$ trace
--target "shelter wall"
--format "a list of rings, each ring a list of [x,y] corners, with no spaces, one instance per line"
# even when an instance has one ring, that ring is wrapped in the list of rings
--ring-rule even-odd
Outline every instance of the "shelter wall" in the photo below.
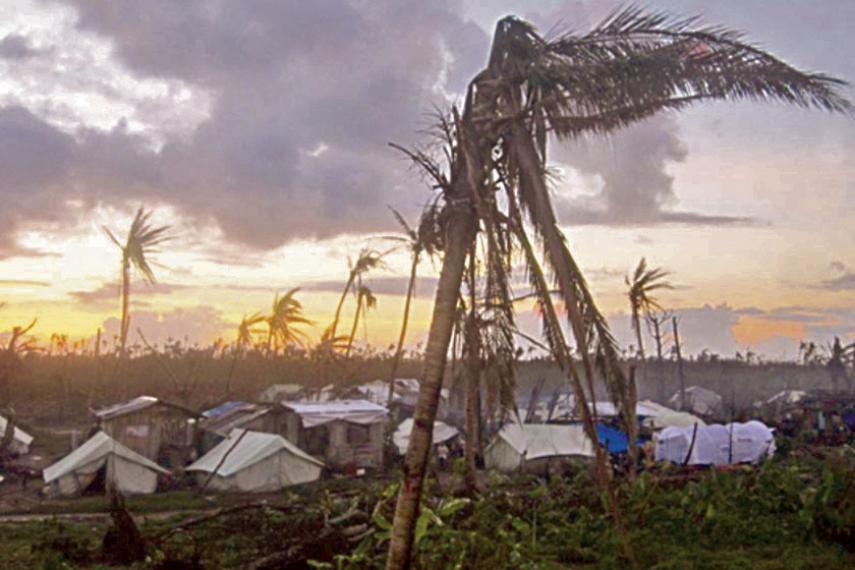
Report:
[[[171,407],[160,405],[156,405],[138,411],[125,414],[102,421],[101,428],[106,434],[127,447],[153,461],[158,462],[161,452],[166,445],[180,448],[188,445],[188,432],[187,423],[189,418],[185,412]]]

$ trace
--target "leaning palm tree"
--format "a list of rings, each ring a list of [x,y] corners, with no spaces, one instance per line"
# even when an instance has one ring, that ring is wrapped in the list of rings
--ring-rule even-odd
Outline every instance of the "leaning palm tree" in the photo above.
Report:
[[[439,231],[438,215],[440,210],[433,201],[422,213],[418,227],[412,228],[398,211],[391,209],[404,233],[404,237],[396,236],[389,238],[396,241],[403,242],[410,251],[411,261],[408,284],[404,304],[401,327],[389,375],[388,405],[391,405],[394,398],[395,380],[402,355],[408,327],[411,304],[415,294],[418,266],[424,253],[432,257],[441,247],[441,235]]]
[[[625,277],[625,282],[628,288],[628,296],[631,312],[631,324],[638,344],[637,349],[637,355],[642,367],[642,373],[644,373],[646,358],[641,328],[641,320],[643,316],[649,316],[652,311],[662,309],[652,293],[657,290],[672,289],[672,285],[667,280],[669,273],[660,268],[648,268],[646,260],[643,256],[637,266],[631,278],[629,276]]]
[[[300,345],[306,340],[306,335],[297,325],[309,325],[313,322],[303,316],[303,306],[295,297],[300,288],[292,288],[280,297],[277,291],[273,303],[271,313],[265,320],[268,326],[267,347],[267,354],[277,354],[280,348],[285,349],[295,344]]]
[[[507,219],[520,241],[527,240],[532,258],[537,255],[526,235],[529,227],[543,248],[543,261],[555,278],[587,382],[591,383],[597,370],[630,427],[635,422],[630,383],[619,362],[619,350],[572,255],[554,211],[547,183],[547,139],[571,140],[587,133],[608,133],[668,109],[675,110],[706,99],[776,100],[802,106],[851,113],[854,107],[836,90],[844,83],[826,75],[805,73],[742,41],[739,35],[720,28],[696,28],[694,19],[681,21],[631,8],[615,14],[587,34],[566,34],[547,41],[530,25],[510,16],[498,22],[487,66],[470,82],[462,112],[453,120],[457,146],[449,154],[449,171],[434,177],[443,193],[446,244],[426,350],[422,382],[391,535],[387,568],[396,570],[409,567],[413,538],[445,364],[466,258],[474,235],[481,230],[489,238],[498,222]],[[529,265],[530,278],[538,285],[548,322],[547,338],[581,403],[581,413],[588,437],[597,442],[581,382],[568,355],[543,273],[534,259]],[[489,202],[498,182],[512,201],[518,201],[520,212],[515,221]]]
[[[231,363],[224,388],[226,397],[230,396],[231,392],[231,384],[237,364],[239,358],[246,348],[251,346],[255,343],[255,339],[264,332],[256,326],[266,321],[266,317],[257,312],[250,316],[244,315],[238,326],[238,332],[233,351]]]
[[[140,206],[131,224],[124,243],[120,242],[114,233],[104,225],[103,230],[112,241],[121,251],[121,307],[122,311],[120,327],[120,359],[124,359],[126,352],[127,339],[130,323],[129,303],[131,288],[131,279],[130,272],[132,266],[140,273],[145,283],[152,285],[157,281],[149,261],[150,256],[157,252],[157,246],[172,238],[168,234],[170,226],[153,226],[150,220],[152,213]]]
[[[347,359],[350,355],[352,347],[360,321],[361,316],[363,324],[367,317],[366,314],[367,310],[376,308],[377,304],[377,299],[373,292],[368,286],[361,282],[361,277],[359,277],[355,292],[356,296],[356,309],[352,326],[345,352],[345,356]]]
[[[348,277],[338,303],[336,309],[333,321],[331,325],[330,336],[335,338],[343,306],[348,294],[352,290],[354,286],[365,274],[371,270],[386,267],[383,258],[385,253],[379,252],[372,249],[363,248],[359,253],[355,262],[348,259],[349,270]]]

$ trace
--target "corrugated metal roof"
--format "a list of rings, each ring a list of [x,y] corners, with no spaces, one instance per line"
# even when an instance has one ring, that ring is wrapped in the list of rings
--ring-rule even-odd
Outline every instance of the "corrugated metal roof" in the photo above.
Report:
[[[102,420],[110,419],[119,416],[139,411],[145,409],[158,403],[158,398],[151,396],[140,396],[131,400],[109,406],[93,412],[96,417]]]

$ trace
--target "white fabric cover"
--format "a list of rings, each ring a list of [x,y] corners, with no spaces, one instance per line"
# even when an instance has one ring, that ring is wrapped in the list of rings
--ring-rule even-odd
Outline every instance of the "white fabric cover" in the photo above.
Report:
[[[388,412],[385,407],[365,400],[334,400],[326,402],[291,402],[284,404],[286,408],[292,410],[300,416],[303,427],[308,428],[315,427],[339,420],[362,425],[368,425],[385,421]]]
[[[698,417],[690,413],[677,411],[649,400],[645,400],[637,403],[636,412],[638,416],[645,416],[645,424],[655,429],[660,429],[672,426],[677,427],[693,427],[696,423],[702,426],[706,425],[704,421]]]
[[[714,414],[722,404],[722,397],[713,391],[697,386],[692,386],[685,389],[685,394],[688,410],[698,414],[705,415]],[[668,400],[672,406],[679,407],[681,402],[681,396],[679,390]]]
[[[514,470],[525,461],[548,457],[573,456],[594,457],[594,450],[581,425],[545,424],[525,424],[511,423],[504,426],[485,451],[485,462],[488,467],[504,471]]]
[[[236,490],[252,492],[273,491],[288,486],[317,480],[320,476],[324,464],[279,435],[259,432],[234,429],[228,437],[187,468],[187,472],[198,471],[197,480],[205,481],[216,468],[218,473],[211,479],[210,487],[219,490]]]
[[[10,445],[12,452],[21,455],[29,454],[29,448],[34,438],[30,435],[19,428],[16,425],[13,432],[13,439]],[[0,415],[0,440],[5,434],[8,423],[6,418]]]
[[[767,400],[765,404],[792,404],[801,401],[807,394],[807,392],[799,390],[785,390],[778,393]]]
[[[398,427],[393,435],[393,441],[400,454],[405,454],[409,445],[410,437],[413,428],[414,422],[413,418],[406,418]],[[460,433],[457,429],[440,421],[435,421],[433,428],[433,436],[432,440],[435,445],[451,440]]]
[[[706,426],[698,426],[696,440],[687,464],[692,465],[723,465],[741,463],[756,463],[774,454],[775,448],[773,431],[760,421],[751,421],[746,423],[718,424]],[[685,461],[691,445],[694,427],[667,427],[655,436],[655,459],[659,461],[668,461],[681,464]]]
[[[53,492],[60,495],[72,495],[83,491],[94,478],[98,471],[106,465],[107,469],[106,479],[108,484],[112,483],[121,492],[127,494],[145,494],[155,492],[158,474],[170,474],[167,470],[124,446],[100,430],[82,445],[60,460],[43,471],[44,481],[50,485]]]

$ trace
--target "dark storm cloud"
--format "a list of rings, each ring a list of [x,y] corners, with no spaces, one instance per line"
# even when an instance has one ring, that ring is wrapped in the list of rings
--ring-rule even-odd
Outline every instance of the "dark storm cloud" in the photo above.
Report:
[[[34,56],[38,54],[38,50],[34,49],[30,44],[26,37],[18,34],[8,34],[0,40],[0,59],[15,60],[23,60]]]
[[[79,10],[79,28],[105,36],[113,42],[116,56],[136,77],[180,79],[211,94],[214,100],[211,116],[186,140],[169,140],[157,155],[143,150],[143,144],[122,132],[87,133],[85,140],[64,135],[32,116],[26,118],[31,128],[25,160],[42,162],[12,169],[14,193],[34,206],[14,214],[10,228],[25,220],[47,220],[63,212],[61,196],[117,204],[145,198],[171,203],[188,216],[216,221],[228,239],[260,248],[275,247],[295,237],[327,237],[346,232],[372,231],[393,226],[385,204],[414,209],[427,198],[424,187],[409,175],[387,141],[412,142],[433,104],[443,104],[442,89],[458,89],[483,62],[488,45],[485,33],[473,23],[462,19],[457,2],[327,0],[321,2],[252,0],[218,3],[203,1],[67,1]],[[0,121],[0,145],[16,136]],[[14,230],[4,229],[0,241],[8,242]]]

